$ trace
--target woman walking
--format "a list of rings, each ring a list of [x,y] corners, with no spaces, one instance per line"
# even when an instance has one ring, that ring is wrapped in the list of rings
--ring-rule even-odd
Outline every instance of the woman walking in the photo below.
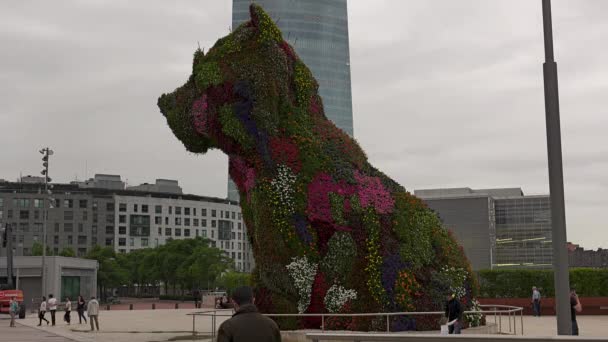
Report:
[[[43,296],[42,299],[39,309],[39,322],[38,326],[41,326],[42,321],[45,321],[48,326],[49,322],[45,317],[45,315],[47,308],[46,297]]]
[[[71,302],[69,298],[67,297],[66,296],[65,310],[64,321],[67,322],[68,325],[70,325],[71,317]]]
[[[87,321],[85,316],[84,315],[84,314],[86,303],[84,299],[80,294],[78,297],[77,308],[77,310],[79,318],[79,324],[82,324],[82,320],[84,320],[84,323],[87,324]]]

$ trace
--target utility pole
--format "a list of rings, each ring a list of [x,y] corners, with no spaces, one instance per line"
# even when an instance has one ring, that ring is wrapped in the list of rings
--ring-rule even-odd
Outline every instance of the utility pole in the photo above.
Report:
[[[43,214],[43,236],[42,249],[43,247],[42,256],[42,270],[41,274],[42,286],[42,294],[44,297],[47,293],[46,282],[47,284],[46,265],[47,234],[48,207],[49,209],[52,205],[50,202],[50,197],[49,183],[51,182],[51,178],[49,176],[49,156],[53,155],[53,152],[50,148],[46,147],[39,151],[43,156],[42,160],[43,162],[43,169],[41,173],[45,178],[45,191],[43,207],[44,207]]]
[[[554,278],[555,285],[556,319],[558,335],[571,335],[572,325],[570,313],[568,259],[566,245],[567,241],[566,232],[563,174],[561,143],[561,137],[558,90],[557,65],[554,59],[551,10],[551,0],[542,0],[545,56],[545,61],[543,65],[546,120],[549,177],[550,191],[552,234]]]

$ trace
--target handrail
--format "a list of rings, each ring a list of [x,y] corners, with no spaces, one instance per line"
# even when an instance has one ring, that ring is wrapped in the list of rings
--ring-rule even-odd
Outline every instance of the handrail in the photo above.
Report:
[[[428,312],[395,312],[373,313],[314,313],[292,314],[263,314],[269,317],[321,317],[321,330],[325,332],[325,317],[386,317],[387,327],[387,332],[390,332],[390,317],[397,316],[445,315],[444,311],[430,311]],[[520,325],[521,335],[523,335],[523,308],[514,306],[497,304],[483,304],[479,308],[493,308],[493,310],[472,310],[464,311],[463,314],[470,314],[479,313],[486,316],[490,314],[494,314],[494,324],[498,324],[499,332],[502,332],[502,314],[508,314],[509,332],[515,335],[517,334],[517,323],[515,319],[517,314],[520,314],[521,321]],[[231,317],[234,310],[226,309],[216,309],[189,313],[185,315],[193,317],[193,335],[197,335],[196,326],[196,316],[202,316],[204,317],[209,316],[212,320],[212,329],[211,334],[214,338],[217,330],[217,317]]]

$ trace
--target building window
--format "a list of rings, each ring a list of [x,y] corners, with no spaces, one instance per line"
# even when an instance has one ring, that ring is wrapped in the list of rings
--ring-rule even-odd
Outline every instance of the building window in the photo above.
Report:
[[[119,234],[122,235],[126,235],[126,227],[124,226],[119,226]]]
[[[179,228],[175,228],[175,236],[181,236],[181,229]]]
[[[58,245],[59,243],[59,237],[60,236],[56,235],[55,234],[54,239],[53,241],[55,245]]]
[[[142,238],[141,241],[141,246],[144,247],[148,247],[149,243],[149,242],[148,238]]]
[[[127,204],[125,203],[119,203],[119,211],[122,212],[126,212],[127,210]]]
[[[95,211],[96,211],[98,207],[98,203],[97,201],[93,201],[92,205],[92,209]]]
[[[242,218],[242,213],[238,213],[238,219],[241,220]]]
[[[155,216],[155,224],[159,225],[162,224],[162,217],[160,216]]]
[[[217,216],[217,212],[214,208],[212,211],[211,209],[211,215],[212,217],[216,217]]]
[[[242,256],[241,252],[238,252],[238,258],[239,260],[242,259]]]
[[[73,220],[73,211],[64,211],[64,220]]]
[[[181,225],[181,219],[180,217],[176,217],[175,220],[175,224],[177,225]]]
[[[43,224],[41,223],[34,223],[34,230],[32,231],[37,232],[42,232],[43,228]]]
[[[184,236],[186,237],[190,237],[190,229],[184,229]]]
[[[129,242],[129,246],[132,247],[134,247],[134,243],[135,239],[134,238],[130,238]]]
[[[106,235],[113,235],[114,233],[114,226],[106,226]]]
[[[168,225],[169,223],[169,218],[167,217],[165,217],[165,225]]]
[[[112,211],[112,213],[115,209],[115,205],[114,202],[110,202],[106,203],[106,211]]]
[[[61,200],[59,199],[55,199],[54,203],[51,203],[51,209],[52,207],[59,208],[61,207],[60,203],[61,205]]]
[[[93,222],[96,223],[98,222],[98,215],[95,211],[93,214]]]
[[[67,243],[68,245],[72,245],[73,243],[73,237],[72,235],[68,235],[67,238]]]
[[[25,220],[29,219],[29,211],[27,210],[20,210],[20,219]]]
[[[60,230],[60,224],[57,222],[55,222],[54,226],[54,230],[55,232],[59,232]]]
[[[190,209],[189,207],[185,207],[184,210],[184,215],[190,215]]]
[[[211,230],[211,237],[213,240],[214,236],[214,230]]]
[[[193,216],[196,216],[197,214],[197,208],[193,208],[192,211],[193,209]]]
[[[72,232],[73,230],[73,224],[71,223],[64,223],[64,232]]]
[[[205,219],[201,219],[201,226],[203,227],[207,227],[207,220]]]
[[[82,232],[84,231],[84,227],[83,223],[78,223],[78,232]]]
[[[65,199],[64,202],[64,207],[67,208],[73,208],[73,200],[69,199]]]
[[[199,230],[197,229],[196,228],[195,233],[196,237],[199,237]]]
[[[29,226],[27,222],[21,222],[19,225],[19,230],[22,232],[28,232],[29,230]]]
[[[207,236],[207,231],[206,230],[202,230],[202,236],[206,238]]]
[[[184,221],[184,225],[186,226],[190,226],[190,218],[185,218]]]
[[[86,245],[87,243],[87,236],[78,236],[78,244],[81,245]]]
[[[79,208],[84,209],[86,209],[88,206],[88,202],[85,198],[85,200],[79,200]]]
[[[7,217],[8,219],[12,219],[13,217],[13,210],[8,209],[10,210],[7,211]]]
[[[133,210],[134,212],[138,212],[138,204],[133,204]]]
[[[201,216],[207,216],[207,209],[205,208],[201,208]]]
[[[126,249],[119,249],[119,253],[124,254],[126,254]]]
[[[193,226],[198,227],[199,225],[199,219],[193,219]]]
[[[177,215],[181,215],[181,207],[176,206],[175,209],[175,214]]]
[[[34,199],[34,207],[37,208],[43,208],[44,206],[44,200],[42,199]]]
[[[119,215],[119,223],[126,223],[126,215]]]
[[[113,239],[111,238],[106,238],[105,241],[105,245],[108,246],[112,246],[113,244]]]
[[[148,213],[148,205],[142,205],[142,213]]]
[[[119,238],[119,246],[126,246],[126,238]]]
[[[160,205],[156,205],[155,208],[155,213],[158,214],[162,214],[162,206]]]
[[[114,223],[114,215],[112,214],[106,214],[106,223]]]
[[[158,234],[159,236],[162,235],[162,229],[160,226],[158,229]]]
[[[169,206],[169,214],[172,214],[172,206]]]
[[[82,219],[83,221],[87,221],[88,219],[88,211],[82,211]]]
[[[237,213],[233,212],[231,214],[231,218],[234,219],[235,219],[236,214],[235,216],[235,214]]]
[[[92,246],[96,246],[97,244],[97,237],[93,236],[91,240]]]
[[[170,228],[165,228],[165,236],[171,236],[172,234],[172,229]]]
[[[238,235],[238,239],[241,240],[242,235],[239,231]]]
[[[92,234],[96,235],[98,230],[97,225],[93,225],[92,228]]]
[[[211,227],[214,228],[216,227],[216,220],[212,220],[211,223]]]
[[[84,257],[86,254],[86,248],[78,248],[77,255],[79,257]]]

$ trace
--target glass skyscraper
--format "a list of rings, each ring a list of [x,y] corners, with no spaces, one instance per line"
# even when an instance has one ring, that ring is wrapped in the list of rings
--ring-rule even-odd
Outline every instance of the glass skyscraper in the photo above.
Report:
[[[272,17],[282,31],[284,39],[288,41],[295,49],[298,55],[311,70],[319,84],[319,92],[322,97],[326,116],[349,135],[353,136],[353,125],[348,28],[347,0],[257,0],[256,3],[263,7],[268,14]],[[253,0],[233,0],[232,27],[236,28],[242,23],[250,19],[248,7]],[[233,182],[229,180],[228,193],[228,198],[238,200],[238,192]]]

